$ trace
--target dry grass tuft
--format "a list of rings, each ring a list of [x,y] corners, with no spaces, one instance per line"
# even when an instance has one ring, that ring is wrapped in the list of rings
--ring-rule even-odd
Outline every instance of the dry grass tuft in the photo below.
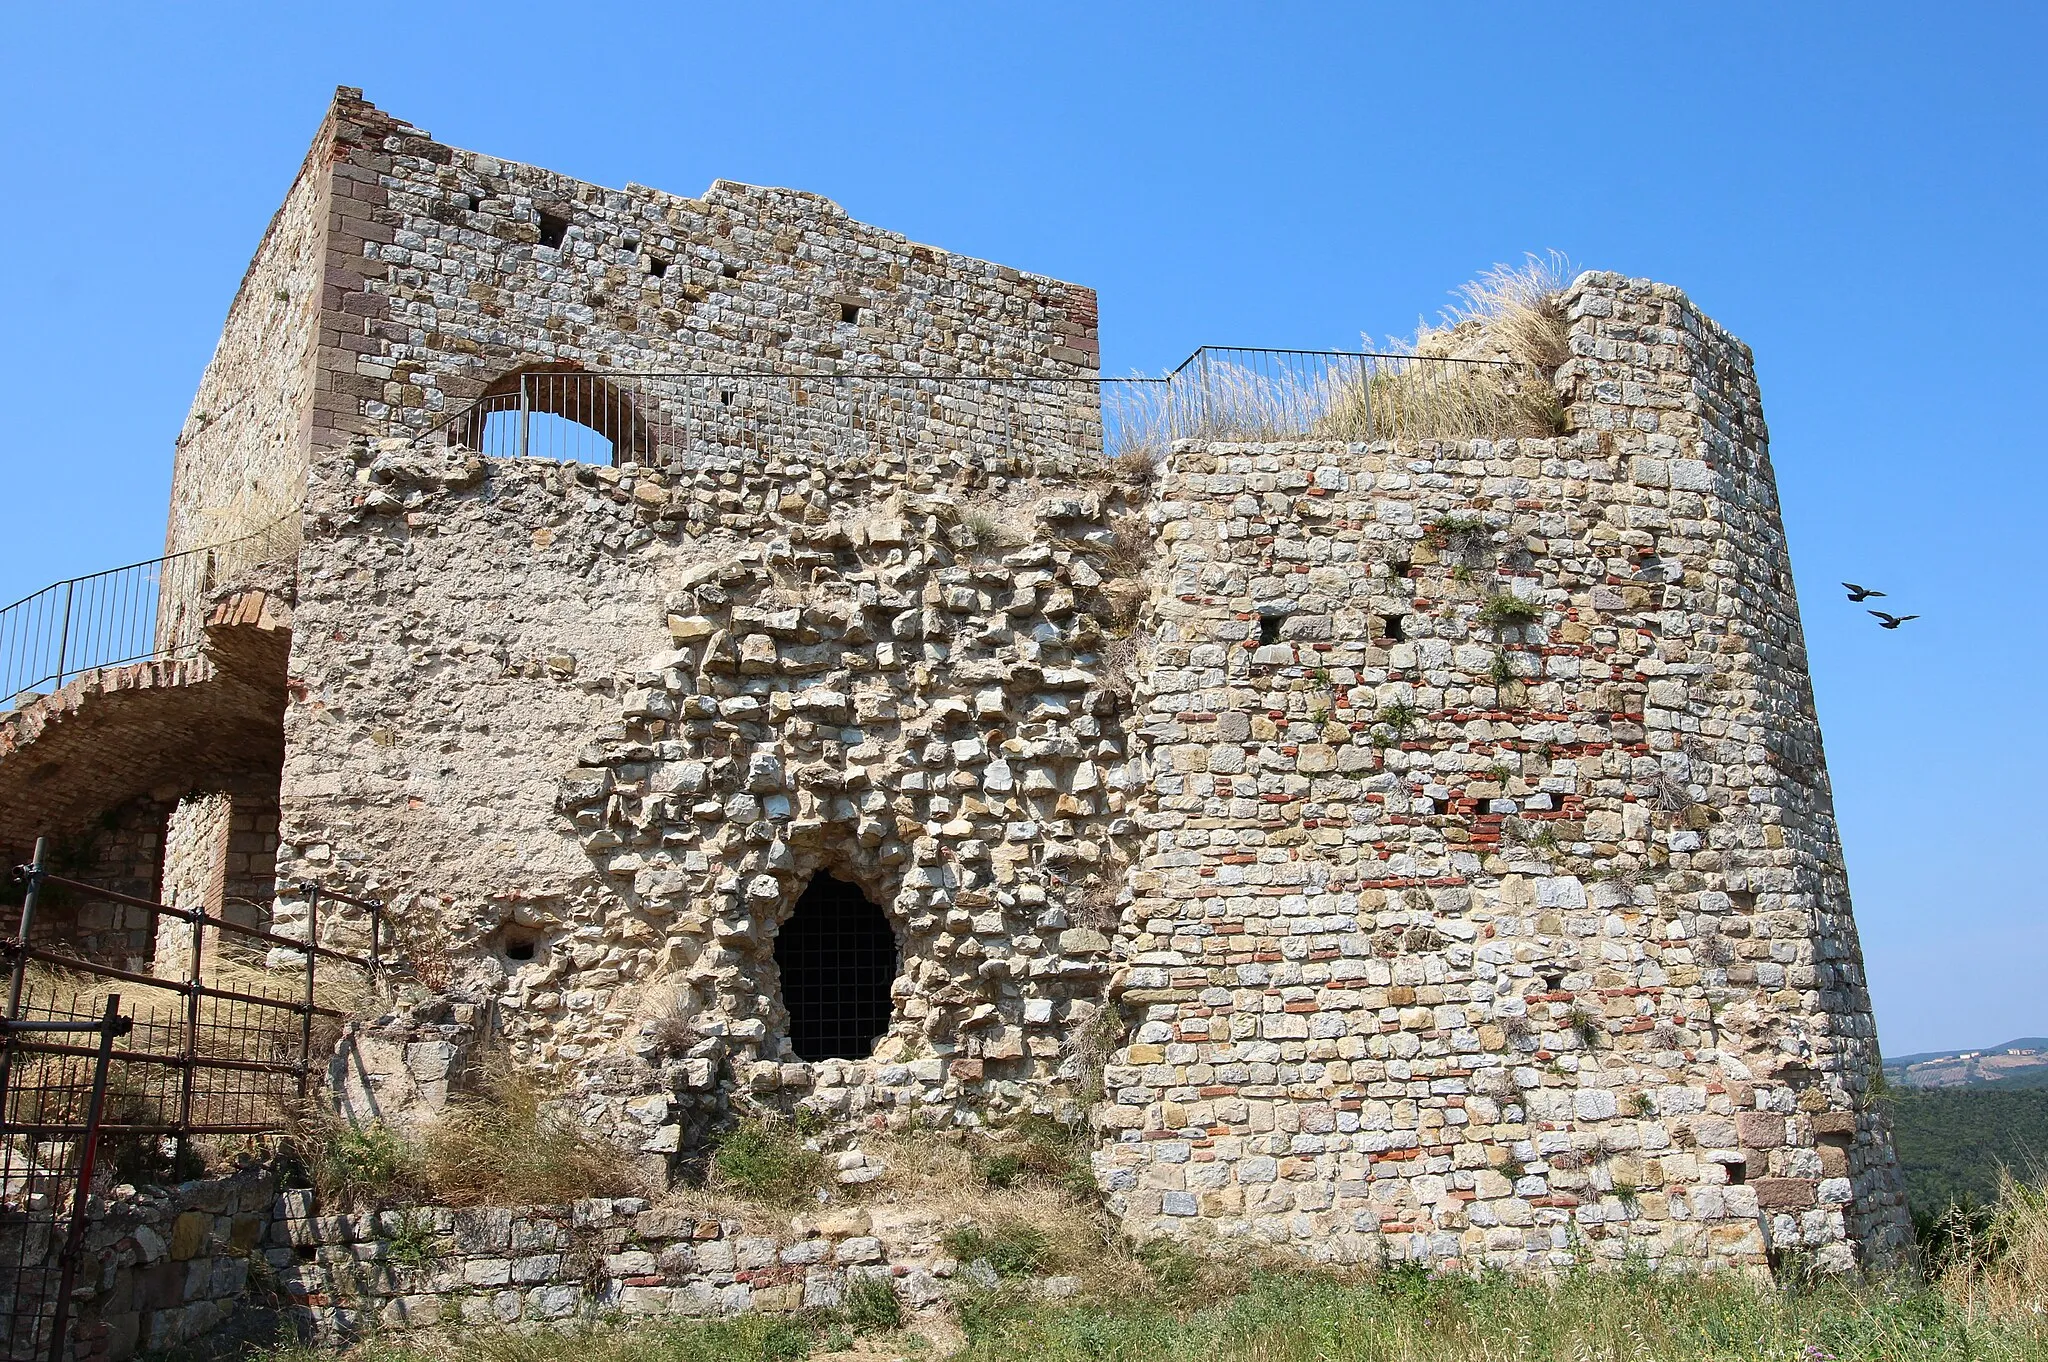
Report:
[[[1472,322],[1517,365],[1548,378],[1570,358],[1568,327],[1561,299],[1571,276],[1571,264],[1563,254],[1554,250],[1542,255],[1527,253],[1520,267],[1499,262],[1456,290],[1462,300],[1445,314],[1453,327]],[[1440,332],[1425,331],[1417,340],[1418,351]]]
[[[587,1132],[571,1113],[557,1107],[532,1077],[496,1065],[489,1073],[480,1093],[454,1100],[421,1141],[419,1166],[422,1181],[437,1203],[447,1205],[562,1203],[588,1197],[642,1194],[649,1189],[625,1152]]]
[[[1093,1196],[1092,1176],[1087,1170],[1088,1132],[1060,1127],[1046,1118],[1027,1118],[1015,1126],[985,1133],[914,1131],[880,1137],[862,1146],[888,1163],[889,1172],[869,1193],[880,1193],[950,1226],[964,1248],[973,1235],[1019,1267],[1027,1257],[1031,1273],[1077,1275],[1087,1288],[1112,1293],[1131,1276],[1132,1262],[1128,1245]]]
[[[1998,1199],[1987,1220],[1977,1223],[1961,1209],[1952,1209],[1948,1221],[1941,1226],[1946,1250],[1937,1282],[1944,1295],[1962,1309],[1994,1318],[2048,1317],[2048,1183],[2027,1183],[2005,1169],[2001,1171]]]

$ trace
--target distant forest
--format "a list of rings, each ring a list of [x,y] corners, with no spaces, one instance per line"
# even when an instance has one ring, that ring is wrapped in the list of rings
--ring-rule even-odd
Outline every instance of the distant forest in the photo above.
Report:
[[[1895,1142],[1904,1169],[1910,1205],[1917,1219],[1940,1215],[1952,1201],[1979,1207],[1995,1201],[2001,1165],[2030,1182],[2048,1178],[2048,1088],[1992,1087],[1913,1089],[1894,1086],[1885,1101],[1891,1115]]]

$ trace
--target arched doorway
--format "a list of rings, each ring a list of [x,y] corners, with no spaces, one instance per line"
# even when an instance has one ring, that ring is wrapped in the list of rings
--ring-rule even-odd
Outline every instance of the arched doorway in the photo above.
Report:
[[[809,884],[777,934],[774,949],[792,1046],[800,1060],[867,1059],[890,1024],[893,1003],[890,991],[899,966],[895,936],[884,913],[854,885],[822,873]]]

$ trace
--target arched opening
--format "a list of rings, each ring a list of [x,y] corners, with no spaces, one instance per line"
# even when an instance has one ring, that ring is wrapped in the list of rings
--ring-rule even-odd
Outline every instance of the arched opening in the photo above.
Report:
[[[563,365],[514,371],[493,382],[467,412],[450,425],[451,439],[490,457],[532,457],[610,464],[652,462],[656,444],[654,430],[623,383]]]
[[[885,914],[854,885],[822,873],[810,883],[779,930],[774,947],[792,1046],[800,1060],[866,1059],[889,1026],[892,1009],[891,987],[898,967],[896,939]]]

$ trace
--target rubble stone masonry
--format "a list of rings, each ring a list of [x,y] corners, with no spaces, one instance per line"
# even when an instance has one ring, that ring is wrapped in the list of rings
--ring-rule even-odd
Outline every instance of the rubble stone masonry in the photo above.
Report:
[[[1867,1100],[1878,1063],[1748,355],[1669,288],[1594,274],[1572,293],[1576,434],[1552,440],[1388,445],[1183,445],[1171,457],[1153,514],[1164,561],[1153,666],[1140,692],[1141,856],[1121,1002],[1137,1029],[1109,1066],[1100,1175],[1134,1230],[1257,1237],[1330,1258],[1559,1266],[1580,1256],[1743,1266],[1799,1252],[1834,1270],[1904,1243],[1901,1183],[1882,1118]]]
[[[1094,1121],[1099,1181],[1136,1234],[1273,1244],[1320,1259],[1548,1268],[1587,1258],[1735,1269],[1881,1261],[1907,1240],[1898,1167],[1870,1089],[1879,1063],[1750,354],[1668,286],[1589,273],[1568,291],[1571,358],[1555,376],[1563,433],[1537,440],[1176,442],[1148,471],[1102,458],[1094,293],[868,228],[816,195],[718,182],[699,197],[601,188],[440,143],[342,90],[244,284],[180,445],[169,538],[186,548],[301,506],[275,876],[388,899],[399,952],[441,998],[355,1028],[341,1106],[410,1125],[433,1117],[488,1039],[567,1082],[584,1119],[652,1162],[678,1159],[738,1105],[810,1109],[842,1144],[879,1125],[995,1122],[1029,1109]],[[899,963],[885,1032],[868,1059],[800,1059],[775,954],[777,933],[818,874],[853,883],[887,919]],[[631,419],[668,423],[611,466],[483,456],[462,408],[533,369],[718,378],[645,387]],[[152,794],[209,878],[270,869],[266,793],[215,780]]]

